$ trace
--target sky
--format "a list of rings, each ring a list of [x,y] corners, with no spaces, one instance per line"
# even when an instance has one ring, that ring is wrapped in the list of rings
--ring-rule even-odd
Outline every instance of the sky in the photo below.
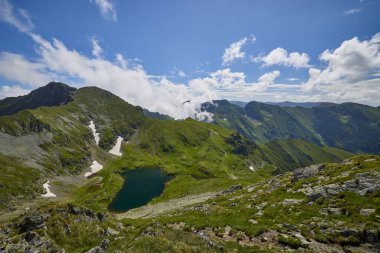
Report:
[[[177,119],[191,117],[206,120],[213,116],[199,111],[202,102],[218,99],[226,99],[239,101],[298,102],[355,102],[380,107],[380,1],[376,0],[159,0],[152,1],[142,0],[71,0],[59,1],[37,0],[0,0],[0,99],[11,96],[23,95],[52,81],[60,81],[76,87],[95,86],[111,91],[133,105],[138,105],[153,111],[167,114]]]

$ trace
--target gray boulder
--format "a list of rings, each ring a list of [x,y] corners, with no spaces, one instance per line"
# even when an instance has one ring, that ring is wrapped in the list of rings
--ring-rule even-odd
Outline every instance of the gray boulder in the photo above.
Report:
[[[237,184],[239,185],[233,185],[227,189],[221,192],[222,195],[227,194],[234,192],[243,188],[241,184]]]
[[[108,248],[109,244],[110,241],[107,239],[101,241],[100,245],[93,248],[86,252],[87,253],[106,253]]]
[[[301,188],[296,191],[304,193],[312,202],[323,196],[327,197],[336,195],[340,192],[347,191],[351,191],[356,193],[361,196],[365,196],[366,194],[374,192],[380,189],[380,173],[376,172],[367,172],[363,173],[359,173],[355,175],[354,179],[348,180],[342,183],[338,183],[311,187]]]
[[[22,233],[30,231],[37,229],[43,228],[45,225],[46,220],[48,219],[49,215],[45,214],[40,214],[35,212],[27,216],[23,219],[19,225],[20,229],[21,234]]]
[[[361,215],[364,216],[369,216],[373,214],[373,212],[374,214],[376,210],[374,209],[361,209],[360,212]]]
[[[313,165],[306,167],[297,169],[293,172],[293,176],[292,181],[293,183],[303,179],[306,179],[314,176],[325,169],[327,167],[323,164],[315,164],[317,165]]]

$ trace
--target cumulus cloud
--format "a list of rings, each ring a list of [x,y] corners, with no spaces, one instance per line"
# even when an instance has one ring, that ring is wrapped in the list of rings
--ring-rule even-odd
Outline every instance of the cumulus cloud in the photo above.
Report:
[[[6,86],[6,85],[0,87],[0,99],[2,99],[8,97],[16,97],[21,95],[25,95],[29,93],[30,91],[31,90],[27,90],[18,85],[10,86]]]
[[[262,62],[264,67],[265,66],[280,65],[292,67],[297,68],[295,69],[302,68],[306,68],[310,67],[309,63],[310,59],[308,55],[309,54],[304,53],[294,52],[288,53],[286,49],[281,48],[277,48],[273,50],[267,55],[256,57],[252,61],[258,62]]]
[[[189,81],[189,87],[192,89],[204,92],[214,93],[217,94],[217,97],[225,97],[225,94],[228,94],[232,92],[245,92],[249,96],[254,92],[263,92],[269,87],[274,84],[275,79],[280,75],[280,71],[275,71],[264,74],[258,78],[257,82],[246,82],[246,75],[242,72],[233,72],[228,68],[226,69],[220,70],[210,73],[208,77],[203,78],[199,78],[193,79]],[[210,93],[209,97],[212,97]]]
[[[238,41],[234,42],[227,48],[226,48],[222,57],[223,65],[227,65],[230,64],[236,60],[241,59],[243,59],[246,55],[247,54],[243,51],[242,50],[243,46],[245,46],[247,42],[252,42],[256,41],[256,37],[254,35],[250,35],[252,36],[242,38]]]
[[[13,6],[10,4],[8,0],[0,0],[0,20],[1,20],[17,28],[19,31],[24,32],[30,32],[33,28],[34,26],[27,11],[22,9],[14,10]]]
[[[90,2],[94,3],[99,9],[101,14],[104,18],[109,19],[113,21],[116,21],[117,19],[117,15],[115,5],[111,0],[90,0]]]
[[[257,83],[253,84],[251,88],[249,89],[250,91],[261,92],[265,91],[269,86],[274,84],[275,79],[280,76],[280,71],[278,71],[277,70],[265,74],[263,75],[259,78]]]
[[[34,62],[27,59],[24,56],[7,52],[0,52],[0,75],[9,80],[15,81],[24,84],[28,85],[31,87],[37,87],[41,85],[41,84],[45,84],[52,80],[54,80],[56,76],[46,68],[46,65],[40,62]]]
[[[325,89],[331,90],[338,89],[342,86],[350,86],[360,81],[367,80],[372,75],[378,74],[380,71],[380,33],[373,36],[370,40],[365,40],[361,41],[356,37],[352,39],[344,41],[338,48],[332,51],[326,50],[320,55],[319,59],[328,65],[323,69],[319,69],[313,68],[309,69],[309,79],[303,86],[304,90]]]
[[[185,118],[195,115],[197,110],[202,102],[209,100],[208,94],[200,94],[193,96],[183,84],[175,84],[164,77],[157,80],[152,79],[141,66],[132,67],[128,67],[121,54],[118,54],[117,61],[113,62],[97,58],[90,58],[83,55],[74,50],[70,50],[60,41],[55,39],[51,42],[42,39],[36,41],[39,45],[40,61],[44,63],[46,67],[50,71],[64,76],[67,75],[81,80],[83,85],[95,85],[108,90],[119,95],[127,101],[135,105],[141,106],[150,110],[170,115],[175,118]],[[183,102],[190,101],[187,103]]]
[[[360,8],[353,8],[355,9],[351,9],[344,11],[344,13],[342,14],[346,15],[350,15],[354,14],[359,13],[362,11]]]
[[[122,54],[117,53],[114,61],[107,60],[100,57],[103,50],[96,40],[92,40],[93,57],[89,57],[73,49],[67,48],[63,42],[57,39],[50,41],[33,32],[29,29],[20,29],[21,22],[10,4],[5,1],[8,9],[12,10],[5,21],[30,36],[35,43],[37,56],[35,59],[27,59],[21,55],[4,52],[0,53],[0,75],[10,81],[19,83],[29,88],[34,88],[45,84],[53,80],[64,81],[75,80],[76,86],[86,86],[93,85],[113,92],[132,104],[141,106],[155,112],[167,114],[177,119],[189,117],[196,117],[203,102],[216,98],[215,94],[210,91],[202,92],[194,88],[192,94],[185,84],[175,84],[164,77],[152,78],[147,74],[141,65],[129,63]],[[20,86],[9,87],[3,88],[1,96],[14,95],[17,91],[21,92]]]

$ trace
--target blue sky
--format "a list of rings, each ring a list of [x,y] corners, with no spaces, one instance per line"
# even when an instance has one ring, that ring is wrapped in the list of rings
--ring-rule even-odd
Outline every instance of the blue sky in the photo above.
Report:
[[[219,98],[235,100],[284,101],[321,101],[344,102],[350,101],[380,106],[380,55],[379,51],[380,31],[380,0],[336,0],[332,1],[286,0],[180,0],[136,1],[84,0],[80,1],[0,0],[0,67],[0,97],[20,95],[45,84],[49,80],[62,81],[77,86],[95,85],[110,90],[129,102],[179,118],[192,116],[202,101]],[[181,106],[188,98],[192,101],[189,108]]]

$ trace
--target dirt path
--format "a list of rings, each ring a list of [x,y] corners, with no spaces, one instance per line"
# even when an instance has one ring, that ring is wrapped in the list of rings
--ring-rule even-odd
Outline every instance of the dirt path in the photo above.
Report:
[[[116,217],[119,219],[128,218],[132,219],[143,218],[151,218],[159,215],[165,213],[178,209],[182,208],[186,206],[206,201],[207,200],[216,196],[220,192],[209,192],[197,195],[193,195],[180,198],[172,199],[168,201],[150,205],[148,205],[134,209],[124,213],[117,214]]]

